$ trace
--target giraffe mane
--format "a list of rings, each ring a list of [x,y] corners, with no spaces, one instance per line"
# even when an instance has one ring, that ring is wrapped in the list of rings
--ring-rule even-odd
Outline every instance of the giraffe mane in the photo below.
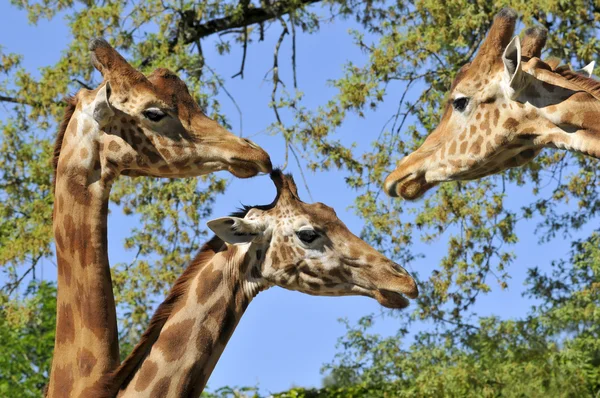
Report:
[[[564,78],[577,86],[594,97],[598,100],[600,100],[600,82],[590,77],[588,77],[573,70],[568,67],[558,67],[553,69],[553,72]]]
[[[58,163],[61,150],[65,133],[69,123],[75,111],[78,101],[76,96],[69,96],[64,99],[64,101],[67,105],[61,122],[59,126],[58,134],[55,141],[53,155],[52,163],[53,169],[53,179],[52,183],[54,189],[55,188]]]

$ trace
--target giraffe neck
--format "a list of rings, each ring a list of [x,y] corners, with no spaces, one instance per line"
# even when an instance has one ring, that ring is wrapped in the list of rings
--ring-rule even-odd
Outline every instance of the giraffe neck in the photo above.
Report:
[[[101,147],[98,130],[80,109],[81,104],[70,119],[63,140],[57,166],[53,220],[58,270],[57,315],[55,345],[48,391],[48,396],[88,396],[86,389],[94,385],[103,375],[118,366],[119,358],[115,305],[112,289],[107,250],[107,222],[108,200],[111,182],[114,176],[100,160]]]
[[[538,79],[531,86],[523,95],[523,98],[537,109],[544,120],[531,119],[529,129],[533,131],[539,131],[540,127],[546,130],[545,134],[541,134],[534,142],[536,145],[559,148],[600,158],[600,82],[596,80],[565,69],[558,68],[555,72],[551,73],[545,70],[538,70],[535,74]]]
[[[249,245],[225,245],[217,238],[213,238],[204,248],[176,283],[169,296],[159,307],[141,341],[128,358],[111,377],[107,378],[103,384],[107,388],[97,396],[114,396],[120,387],[118,397],[171,396],[199,397],[203,390],[216,364],[248,305],[255,295],[266,287],[257,273],[256,260],[261,255]]]
[[[591,156],[596,158],[600,158],[600,101],[588,93],[580,92],[559,104],[555,108],[543,111],[549,123],[550,129],[550,133],[545,136],[540,137],[541,143],[546,146],[559,148]]]

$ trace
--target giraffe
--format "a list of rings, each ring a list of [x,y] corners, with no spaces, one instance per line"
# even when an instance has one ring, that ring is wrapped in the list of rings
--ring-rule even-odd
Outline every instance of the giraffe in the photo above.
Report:
[[[115,305],[112,290],[107,250],[107,216],[109,195],[112,183],[121,174],[132,176],[183,177],[200,175],[219,170],[227,170],[238,177],[250,177],[260,172],[271,172],[269,155],[255,144],[232,134],[204,115],[189,93],[185,84],[173,73],[165,69],[158,69],[147,77],[135,69],[103,39],[92,39],[89,44],[93,64],[103,75],[103,83],[94,90],[81,89],[69,102],[56,141],[53,161],[55,202],[53,219],[58,269],[57,317],[54,355],[47,395],[51,397],[71,397],[88,396],[89,389],[105,373],[117,367],[119,360]]]
[[[216,235],[202,249],[177,281],[164,302],[159,306],[141,340],[129,356],[114,373],[106,375],[94,397],[199,397],[218,360],[248,305],[257,294],[273,286],[278,286],[308,294],[326,296],[361,295],[374,298],[387,308],[405,308],[409,303],[406,297],[417,298],[418,292],[415,281],[404,268],[388,259],[355,235],[341,222],[332,208],[320,203],[308,204],[301,201],[292,177],[276,170],[270,175],[277,188],[277,197],[271,205],[249,207],[231,216],[209,221],[208,226]]]
[[[489,33],[472,62],[462,67],[451,86],[445,110],[440,123],[417,150],[400,160],[396,168],[384,181],[385,191],[392,197],[400,196],[406,199],[416,199],[440,182],[477,179],[514,167],[520,167],[535,158],[544,147],[559,148],[600,158],[600,83],[591,78],[593,63],[579,71],[572,71],[568,66],[558,66],[556,61],[544,62],[539,58],[547,36],[546,30],[538,27],[526,29],[522,44],[518,36],[512,38],[517,15],[512,9],[504,9],[496,15]]]

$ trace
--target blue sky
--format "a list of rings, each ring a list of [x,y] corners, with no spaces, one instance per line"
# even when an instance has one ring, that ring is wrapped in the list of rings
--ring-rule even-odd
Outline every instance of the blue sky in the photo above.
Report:
[[[275,288],[260,295],[252,302],[217,366],[209,382],[210,389],[226,385],[257,385],[265,392],[276,392],[294,386],[319,386],[322,378],[320,367],[334,357],[336,340],[346,331],[337,319],[346,317],[352,322],[364,315],[380,311],[381,307],[372,299],[357,297],[333,298],[314,297]],[[304,105],[313,108],[326,102],[335,92],[326,82],[342,76],[344,64],[349,60],[362,65],[366,57],[352,42],[348,30],[356,25],[343,20],[334,24],[323,24],[318,35],[299,35],[297,43],[298,83],[305,96]],[[272,87],[269,81],[261,81],[271,66],[274,46],[279,32],[272,28],[264,41],[250,44],[246,62],[245,79],[228,79],[225,84],[243,112],[243,136],[250,137],[269,152],[275,165],[284,163],[284,143],[282,138],[266,135],[265,128],[273,119],[272,111],[268,106]],[[498,315],[502,317],[519,317],[526,313],[531,303],[521,296],[527,268],[534,266],[546,267],[553,259],[566,257],[570,248],[568,240],[556,239],[549,244],[539,245],[534,230],[538,220],[518,224],[517,230],[520,241],[513,249],[518,257],[510,271],[513,279],[509,289],[480,297],[476,308],[480,315]],[[0,42],[5,51],[23,54],[25,67],[32,70],[55,63],[71,38],[68,27],[62,18],[41,22],[36,26],[28,25],[26,14],[3,2],[0,6]],[[353,202],[355,193],[346,186],[343,173],[333,171],[325,173],[305,173],[313,198],[334,207],[340,217],[354,233],[359,234],[364,223],[348,209]],[[227,214],[241,204],[263,204],[271,202],[276,192],[267,176],[249,180],[232,179],[226,195],[219,197],[213,213],[215,218]],[[366,118],[349,117],[337,135],[345,143],[357,142],[360,148],[369,145],[396,109],[398,98],[390,92],[385,103],[376,110],[366,112]],[[130,261],[135,254],[122,249],[122,244],[132,220],[123,216],[118,209],[113,209],[109,219],[109,255],[111,263]],[[439,260],[446,252],[447,243],[442,239],[427,245],[417,242],[415,248],[426,256],[411,263],[409,270],[418,270],[423,278],[437,267]],[[207,63],[222,76],[229,77],[238,72],[242,53],[236,49],[229,55],[219,56],[205,44]],[[518,208],[529,201],[522,199],[531,195],[530,189],[509,187],[507,205]],[[224,94],[220,100],[234,132],[239,133],[239,114],[231,101]],[[398,326],[398,320],[383,317],[376,323],[375,331],[385,335],[395,334]],[[289,59],[291,41],[287,39],[281,53],[281,72],[285,81],[291,82]],[[300,175],[293,161],[288,168],[300,182]],[[44,278],[54,279],[52,267],[46,267]],[[300,195],[308,202],[304,186],[299,182]],[[574,235],[585,236],[589,228]],[[0,104],[0,117],[6,109]],[[416,85],[414,93],[419,93],[421,88]],[[406,206],[420,206],[418,202]]]

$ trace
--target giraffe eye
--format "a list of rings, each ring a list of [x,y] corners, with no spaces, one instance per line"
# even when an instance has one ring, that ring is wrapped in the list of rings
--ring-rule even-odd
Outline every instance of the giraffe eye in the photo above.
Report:
[[[143,116],[151,121],[156,122],[157,122],[163,119],[166,115],[166,113],[161,110],[157,108],[152,108],[148,109],[143,112]]]
[[[306,230],[300,230],[296,232],[297,237],[304,243],[309,244],[316,240],[319,236],[317,232],[313,230],[308,229]]]
[[[460,112],[463,112],[466,108],[469,102],[469,99],[466,97],[462,97],[454,100],[452,104],[454,109]]]

